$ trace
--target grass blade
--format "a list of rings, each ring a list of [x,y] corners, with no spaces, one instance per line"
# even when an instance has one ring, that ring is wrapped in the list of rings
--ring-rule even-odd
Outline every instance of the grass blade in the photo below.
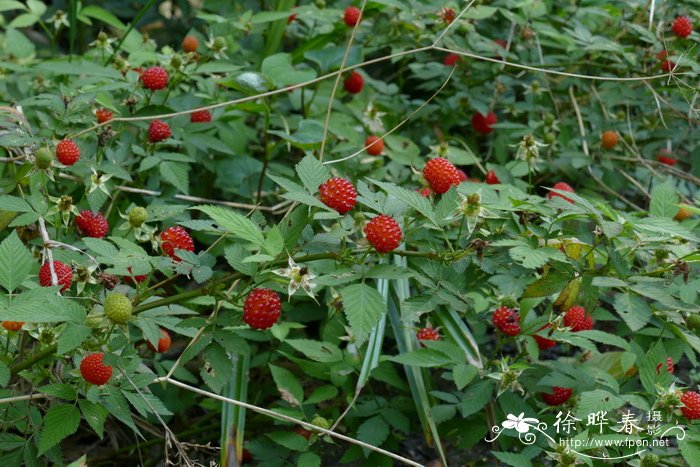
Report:
[[[245,408],[223,402],[222,408],[221,439],[221,465],[226,467],[240,465],[242,453],[245,429]],[[248,374],[250,363],[250,358],[248,354],[229,354],[233,364],[233,370],[231,378],[223,395],[228,398],[245,402],[247,398]]]

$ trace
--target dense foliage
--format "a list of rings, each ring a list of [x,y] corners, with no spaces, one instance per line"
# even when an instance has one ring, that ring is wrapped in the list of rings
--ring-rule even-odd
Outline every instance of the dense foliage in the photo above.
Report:
[[[56,2],[0,0],[0,286],[0,460],[7,465],[157,464],[165,460],[186,465],[247,462],[263,465],[422,465],[437,459],[445,465],[604,465],[608,456],[633,465],[700,465],[698,358],[700,351],[699,148],[692,135],[697,129],[697,1],[499,0],[488,2],[278,0],[274,1]],[[594,440],[654,440],[669,432],[667,446],[601,445]],[[563,416],[574,417],[568,436],[582,444],[559,444]],[[637,429],[612,429],[634,414]],[[594,416],[605,411],[610,426]]]

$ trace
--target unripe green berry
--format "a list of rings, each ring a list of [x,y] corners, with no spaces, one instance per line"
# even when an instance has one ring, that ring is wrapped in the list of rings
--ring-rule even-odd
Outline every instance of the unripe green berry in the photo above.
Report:
[[[212,49],[215,51],[220,51],[225,49],[226,47],[226,42],[224,38],[222,37],[216,37],[213,42],[212,45]]]
[[[331,425],[330,421],[329,421],[323,417],[319,416],[315,416],[311,422],[314,425],[321,428],[325,429],[329,429]]]
[[[105,314],[112,322],[119,324],[124,324],[131,318],[133,309],[132,303],[124,294],[114,293],[107,295],[103,305]]]
[[[36,151],[35,156],[35,164],[38,169],[43,170],[48,169],[51,165],[54,158],[52,151],[45,147],[42,147]]]
[[[556,141],[556,137],[555,134],[550,132],[545,135],[545,143],[548,144],[552,144]]]
[[[544,117],[544,122],[547,126],[551,126],[554,122],[555,121],[555,117],[553,114],[549,113],[546,113]]]
[[[146,221],[148,217],[146,209],[138,206],[131,209],[128,215],[128,219],[130,224],[134,227],[139,227]]]
[[[694,314],[693,315],[689,315],[686,319],[686,325],[690,330],[695,331],[697,332],[700,328],[700,315]]]
[[[655,454],[651,453],[644,456],[640,464],[640,467],[655,467],[658,465],[659,461],[659,456]]]

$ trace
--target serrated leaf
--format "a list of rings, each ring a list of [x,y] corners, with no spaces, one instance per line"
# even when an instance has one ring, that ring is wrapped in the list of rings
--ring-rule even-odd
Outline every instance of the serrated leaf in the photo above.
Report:
[[[306,189],[312,194],[318,192],[318,187],[323,183],[330,178],[330,172],[317,158],[312,155],[306,155],[296,166],[296,171]]]
[[[280,230],[279,226],[276,225],[270,229],[267,234],[266,241],[265,249],[269,255],[273,257],[277,257],[284,249],[284,239]]]
[[[43,426],[39,436],[38,454],[42,454],[69,436],[76,432],[80,422],[80,412],[77,407],[70,405],[65,405],[52,405],[47,412],[43,420]]]
[[[342,361],[343,357],[342,351],[335,345],[329,342],[323,342],[307,339],[288,339],[284,341],[284,343],[290,345],[296,350],[302,353],[309,359],[319,362],[330,363]]]
[[[274,380],[283,400],[294,406],[300,406],[304,400],[304,393],[301,384],[295,376],[287,369],[270,364],[269,366]]]
[[[615,410],[624,405],[625,401],[619,397],[607,391],[598,389],[591,391],[583,392],[580,396],[575,409],[575,413],[577,417],[585,420],[588,414],[595,413],[602,411],[611,413]]]
[[[37,388],[38,391],[47,395],[67,400],[73,400],[77,399],[77,392],[74,387],[67,384],[57,383],[53,383],[55,384],[50,384]]]
[[[492,399],[493,385],[491,381],[483,380],[475,383],[467,387],[462,396],[462,400],[459,406],[462,417],[466,418],[482,409]]]
[[[380,416],[374,416],[364,421],[357,429],[357,439],[358,439],[374,446],[380,446],[389,437],[390,428],[387,422]]]
[[[163,179],[175,186],[179,191],[185,194],[189,194],[189,166],[188,164],[165,161],[162,161],[159,165],[160,174],[162,175]]]
[[[306,452],[301,454],[297,460],[297,467],[321,467],[321,458],[317,455],[311,452]]]
[[[97,434],[102,439],[104,435],[104,424],[109,413],[106,409],[101,406],[90,401],[80,399],[78,403],[83,416],[90,426]]]
[[[34,323],[76,322],[81,322],[85,319],[86,311],[78,304],[55,294],[56,287],[39,287],[22,293],[14,297],[10,305],[0,303],[0,320],[19,321]]]
[[[13,450],[19,448],[23,446],[27,443],[26,439],[18,435],[10,433],[0,433],[0,451],[8,451]]]
[[[211,205],[201,205],[191,208],[204,212],[222,228],[228,231],[233,235],[239,238],[252,242],[261,248],[265,248],[265,240],[260,227],[250,219],[241,214],[230,209]]]
[[[414,191],[405,189],[394,184],[373,180],[369,180],[373,183],[380,187],[390,195],[413,208],[435,223],[433,209],[428,199]]]
[[[230,377],[233,370],[232,362],[222,347],[217,344],[211,344],[204,352],[204,359],[205,363],[200,370],[200,375],[207,385],[216,393],[220,393]]]
[[[308,447],[308,441],[301,435],[293,431],[276,431],[278,432],[266,433],[266,436],[278,444],[288,449],[295,451],[305,451]]]
[[[20,240],[15,230],[0,244],[0,285],[9,292],[13,292],[28,275],[34,262],[33,257]]]
[[[161,415],[172,415],[172,412],[166,408],[164,404],[155,396],[151,394],[142,392],[140,394],[127,391],[123,391],[123,394],[132,406],[144,417],[146,417],[155,412]]]
[[[668,181],[654,187],[651,192],[650,210],[649,211],[651,215],[660,217],[673,218],[678,211],[677,205],[679,201],[679,196],[673,182]]]
[[[578,337],[582,337],[601,343],[618,347],[628,351],[630,351],[630,346],[628,342],[624,339],[616,335],[597,330],[586,330],[582,331],[579,331],[576,333]]]
[[[253,276],[257,270],[257,264],[243,261],[250,255],[239,243],[234,245],[226,248],[224,255],[226,260],[233,269],[249,276]]]
[[[529,245],[520,245],[510,249],[509,254],[514,261],[526,268],[531,269],[536,269],[542,266],[551,260],[566,262],[567,258],[562,252],[557,249],[551,247],[533,248]]]
[[[635,332],[643,328],[649,320],[651,316],[651,311],[646,301],[639,296],[628,293],[620,293],[616,295],[613,305],[615,309],[631,330]]]
[[[6,387],[9,382],[11,375],[11,374],[10,370],[8,366],[4,361],[0,361],[0,387]]]
[[[546,275],[541,277],[527,287],[521,298],[533,298],[546,297],[563,290],[569,282],[570,278],[556,271],[551,271]]]
[[[71,323],[63,330],[57,341],[57,348],[56,355],[62,355],[80,346],[90,334],[92,330],[88,327],[80,324],[73,324]]]
[[[0,195],[0,206],[2,206],[2,209],[7,211],[24,212],[33,212],[34,210],[28,202],[20,198],[8,195]]]
[[[379,321],[381,317],[386,311],[386,304],[377,290],[365,284],[354,284],[342,289],[341,294],[343,309],[356,340],[357,345],[360,346],[365,342],[371,330]]]
[[[471,382],[478,373],[478,370],[475,366],[466,364],[459,364],[454,367],[453,372],[453,377],[455,384],[460,391]]]

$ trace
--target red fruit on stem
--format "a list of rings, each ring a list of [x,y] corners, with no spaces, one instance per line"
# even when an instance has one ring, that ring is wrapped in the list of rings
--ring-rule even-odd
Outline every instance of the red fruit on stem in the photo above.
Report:
[[[194,112],[190,114],[191,123],[207,123],[212,121],[212,116],[209,110],[200,110]]]
[[[96,110],[95,113],[97,121],[100,124],[109,121],[113,118],[113,113],[106,109],[102,108]]]
[[[384,141],[377,136],[371,135],[366,138],[365,143],[366,150],[369,155],[377,156],[381,155],[384,149]]]
[[[161,353],[165,352],[170,348],[171,344],[171,338],[169,333],[165,329],[161,328],[161,337],[158,341],[158,346],[157,350],[148,340],[147,342],[147,346],[151,351]]]
[[[130,276],[135,282],[140,283],[141,283],[146,280],[148,276],[146,275],[132,275],[134,276]],[[131,267],[128,267],[128,272],[133,274],[132,269]]]
[[[670,158],[671,154],[668,150],[662,149],[657,156],[657,161],[666,165],[672,166],[676,166],[677,161],[675,158],[671,157]]]
[[[143,87],[150,90],[158,90],[166,88],[168,84],[169,78],[167,71],[163,68],[158,66],[154,66],[149,68],[142,72],[140,77]]]
[[[474,114],[471,121],[473,129],[478,133],[483,134],[490,134],[493,130],[492,125],[497,123],[497,118],[494,112],[491,111],[485,116],[478,112]]]
[[[673,31],[678,37],[682,38],[686,38],[691,34],[693,30],[693,26],[691,20],[685,16],[677,16],[674,20],[672,26]]]
[[[182,44],[182,48],[185,52],[189,53],[194,52],[198,49],[199,44],[198,40],[195,36],[189,35],[188,35],[183,39]]]
[[[75,221],[78,228],[84,236],[95,238],[101,238],[105,237],[109,229],[109,225],[107,220],[101,213],[88,210],[84,210],[76,217]]]
[[[354,27],[361,19],[361,11],[359,8],[352,6],[345,8],[344,15],[344,20],[345,24],[349,27]]]
[[[417,339],[420,341],[428,340],[435,341],[442,339],[439,332],[436,328],[427,327],[419,330],[416,334]]]
[[[344,81],[344,87],[346,91],[352,94],[356,94],[362,91],[364,84],[364,79],[360,73],[353,71]]]
[[[542,336],[537,334],[532,335],[538,346],[539,350],[546,350],[555,346],[557,342],[551,339]],[[550,323],[540,328],[538,332],[551,327]]]
[[[572,332],[575,332],[593,329],[593,320],[586,312],[584,308],[580,306],[573,306],[567,311],[563,318],[564,325],[571,328]]]
[[[342,178],[332,178],[319,186],[320,200],[327,206],[343,215],[353,209],[356,203],[357,193],[351,182]]]
[[[162,232],[160,236],[162,241],[161,245],[162,251],[175,260],[180,262],[180,258],[174,252],[179,249],[194,252],[194,241],[186,230],[179,226],[173,226]]]
[[[687,419],[692,420],[700,418],[700,394],[694,391],[687,391],[681,396],[681,401],[684,406],[685,407],[681,407],[681,411]]]
[[[448,7],[443,7],[440,12],[439,15],[443,20],[446,25],[448,25],[452,23],[455,19],[456,15],[454,10],[453,9]]]
[[[369,243],[380,253],[386,253],[392,251],[398,247],[402,239],[402,232],[398,223],[392,218],[383,214],[374,218],[365,226],[364,231],[366,237]]]
[[[54,271],[57,278],[57,285],[61,286],[61,293],[69,289],[72,282],[73,272],[71,267],[59,261],[55,260],[53,263]],[[41,266],[39,273],[39,282],[41,286],[48,287],[53,286],[52,281],[50,267],[49,263],[47,262]]]
[[[14,321],[2,321],[1,325],[6,330],[11,332],[15,332],[21,330],[21,329],[25,323],[24,322]]]
[[[266,288],[256,288],[250,292],[245,301],[243,309],[243,320],[251,327],[255,329],[264,330],[273,326],[277,321],[281,314],[281,303],[279,295],[275,292]]]
[[[602,133],[601,138],[601,143],[604,149],[610,149],[614,148],[617,144],[619,139],[617,132],[611,130],[607,130]]]
[[[72,140],[64,139],[57,144],[56,149],[56,157],[60,163],[67,166],[71,166],[79,160],[80,156],[80,151],[78,147]]]
[[[489,170],[486,174],[485,177],[485,182],[488,184],[500,184],[501,182],[497,175],[496,174],[493,170]]]
[[[564,182],[557,182],[553,187],[553,189],[574,193],[575,193],[574,189],[571,186]],[[571,199],[558,193],[550,191],[547,195],[547,199],[551,199],[555,197],[559,197],[571,203],[575,202]]]
[[[159,142],[165,140],[170,137],[172,133],[168,124],[160,120],[155,120],[151,122],[148,131],[148,138],[151,143]]]
[[[462,169],[458,168],[457,169],[458,175],[460,183],[465,181],[469,181],[469,178],[466,173]]]
[[[433,192],[438,194],[442,194],[448,191],[453,186],[459,185],[461,181],[460,175],[457,168],[445,158],[438,157],[429,160],[426,164],[423,170],[423,176],[429,184]]]
[[[569,388],[556,387],[552,387],[552,393],[543,393],[542,396],[544,402],[551,406],[555,406],[560,405],[566,402],[573,394],[573,389]]]
[[[519,335],[521,331],[520,322],[520,315],[516,311],[505,306],[503,306],[494,311],[492,318],[492,323],[498,330],[509,336],[515,336]]]
[[[443,59],[443,64],[447,66],[455,66],[460,59],[460,55],[453,53],[448,53]]]
[[[103,353],[92,353],[83,358],[80,364],[80,371],[83,378],[88,382],[95,385],[103,385],[108,382],[112,375],[112,367],[103,364]]]
[[[422,197],[430,197],[431,193],[432,195],[432,190],[428,187],[424,187],[416,190]]]

